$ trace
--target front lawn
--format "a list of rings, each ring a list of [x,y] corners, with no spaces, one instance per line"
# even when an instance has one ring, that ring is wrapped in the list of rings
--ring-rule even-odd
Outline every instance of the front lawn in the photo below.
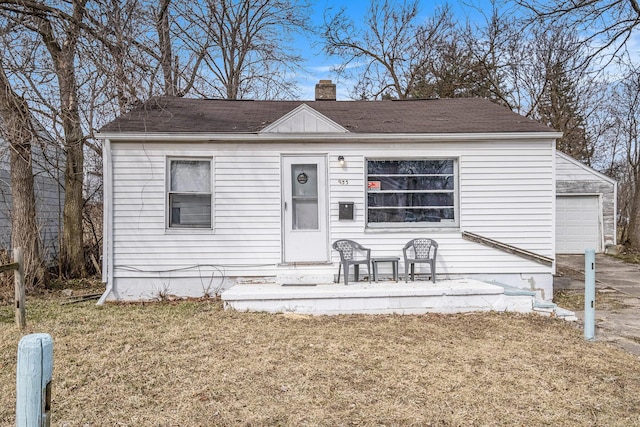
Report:
[[[47,332],[54,338],[52,426],[131,426],[342,425],[491,426],[594,425],[623,426],[640,425],[640,359],[605,343],[586,343],[575,325],[533,315],[489,314],[400,316],[390,315],[306,316],[224,312],[220,302],[208,300],[96,306],[94,301],[64,306],[55,298],[31,298],[27,304],[28,333]],[[12,426],[14,422],[16,351],[22,333],[15,327],[12,306],[0,306],[0,426]]]

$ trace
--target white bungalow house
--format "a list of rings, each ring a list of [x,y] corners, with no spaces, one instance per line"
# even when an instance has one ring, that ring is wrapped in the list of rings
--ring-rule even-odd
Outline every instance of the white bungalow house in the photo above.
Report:
[[[105,126],[100,132],[104,142],[104,278],[107,288],[101,301],[153,299],[164,295],[195,296],[221,294],[227,305],[234,308],[323,312],[368,312],[361,296],[379,296],[373,312],[420,312],[437,310],[421,303],[421,297],[469,294],[522,294],[539,301],[551,301],[556,246],[555,213],[555,142],[560,133],[483,99],[447,99],[392,101],[335,101],[335,85],[322,81],[315,101],[236,101],[174,98],[154,98]],[[372,257],[399,257],[403,273],[402,249],[407,240],[425,236],[438,241],[437,282],[389,282],[391,264],[380,264],[382,283],[334,284],[340,255],[330,247],[337,239],[350,239],[372,249]],[[299,301],[266,306],[241,303],[250,299],[263,302],[283,297]],[[351,299],[351,303],[321,310],[316,300]],[[415,307],[405,309],[399,297],[413,298]],[[489,303],[480,309],[501,309],[499,303]]]

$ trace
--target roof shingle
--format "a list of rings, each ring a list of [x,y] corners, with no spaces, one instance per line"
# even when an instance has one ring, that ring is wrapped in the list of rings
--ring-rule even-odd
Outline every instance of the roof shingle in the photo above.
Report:
[[[544,132],[554,132],[551,128],[513,112],[486,99],[472,98],[393,101],[241,101],[155,97],[130,112],[119,117],[102,128],[101,133],[257,133],[300,105],[305,104],[354,133],[378,133],[382,134],[405,133],[413,134]]]

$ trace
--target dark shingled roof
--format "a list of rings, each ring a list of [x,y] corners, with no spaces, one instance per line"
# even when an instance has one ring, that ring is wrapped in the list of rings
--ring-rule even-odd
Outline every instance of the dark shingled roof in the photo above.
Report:
[[[160,97],[151,99],[132,111],[117,118],[102,128],[101,133],[257,133],[299,106],[305,104],[354,133],[379,133],[383,134],[404,133],[426,134],[453,133],[554,132],[549,127],[515,113],[486,99],[472,98],[396,101],[235,101]]]

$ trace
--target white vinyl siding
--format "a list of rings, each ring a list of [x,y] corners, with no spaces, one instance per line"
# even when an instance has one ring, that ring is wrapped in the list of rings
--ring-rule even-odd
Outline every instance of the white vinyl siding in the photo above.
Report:
[[[462,239],[460,231],[468,231],[549,257],[554,255],[554,214],[553,141],[543,140],[401,143],[328,142],[324,143],[154,143],[112,142],[113,187],[113,262],[117,288],[117,279],[141,279],[152,281],[155,289],[179,279],[207,282],[214,273],[219,277],[248,277],[275,276],[282,267],[281,158],[283,154],[327,155],[328,162],[327,191],[329,198],[329,243],[344,238],[355,240],[372,249],[372,256],[402,256],[402,247],[409,240],[421,236],[430,237],[439,242],[438,275],[455,275],[502,273],[551,273],[550,267]],[[371,229],[366,226],[366,158],[457,158],[458,188],[457,196],[459,226],[454,228],[402,227],[391,229]],[[207,157],[212,159],[212,207],[213,229],[166,229],[166,160],[174,157]],[[354,220],[338,220],[339,202],[354,202]],[[335,264],[339,258],[335,251],[330,252]],[[344,167],[338,161],[338,156],[345,156]],[[322,267],[333,273],[334,264]]]
[[[234,149],[202,151],[202,145],[182,145],[164,144],[112,143],[113,179],[113,223],[114,277],[142,277],[153,276],[159,283],[177,277],[200,277],[203,270],[217,265],[224,275],[252,275],[273,274],[273,266],[280,262],[280,210],[279,155],[267,152],[236,153]],[[215,229],[166,229],[166,160],[173,157],[213,157],[213,198],[212,207]],[[252,265],[267,265],[271,267],[252,267]]]
[[[331,239],[352,239],[372,248],[372,256],[402,256],[401,248],[408,240],[422,236],[433,238],[439,242],[438,263],[438,274],[515,273],[550,273],[550,268],[516,256],[461,239],[461,231],[468,231],[549,257],[554,257],[553,186],[553,146],[551,140],[546,142],[536,141],[473,142],[377,145],[371,144],[364,150],[339,148],[334,156],[330,153]],[[365,207],[366,183],[365,156],[361,151],[366,151],[366,158],[406,158],[414,157],[458,158],[459,190],[459,227],[454,229],[406,227],[394,229],[366,229]],[[339,201],[355,201],[355,220],[338,220],[338,205]],[[347,168],[341,168],[337,160],[337,152],[345,157]],[[337,253],[332,253],[334,263],[339,259]]]
[[[596,181],[601,179],[595,171],[591,170],[586,166],[581,167],[560,155],[555,156],[556,166],[556,179],[559,181]]]

